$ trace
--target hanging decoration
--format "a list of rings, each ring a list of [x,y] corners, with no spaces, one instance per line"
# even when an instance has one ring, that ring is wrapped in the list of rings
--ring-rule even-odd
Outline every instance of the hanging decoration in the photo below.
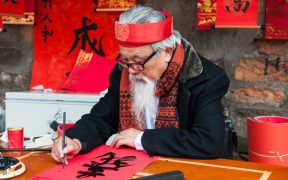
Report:
[[[264,38],[267,39],[288,39],[288,24],[287,26],[288,18],[288,1],[286,0],[266,0],[266,13],[265,17],[266,17],[265,29],[265,33]]]
[[[21,15],[6,15],[2,16],[3,24],[17,24],[32,25],[34,24],[35,14],[35,4],[34,0],[24,0],[24,13]]]
[[[34,62],[32,72],[31,88],[38,85],[42,85],[46,88],[51,88],[54,90],[60,90],[72,69],[77,59],[80,49],[82,49],[86,52],[92,52],[105,58],[114,60],[119,51],[118,44],[114,36],[114,20],[120,13],[112,12],[108,13],[100,12],[94,12],[95,5],[93,0],[89,1],[81,1],[67,0],[63,1],[59,0],[46,0],[44,1],[36,1],[36,24],[34,28]],[[98,79],[102,77],[94,77]]]
[[[0,15],[23,15],[24,13],[24,0],[0,0]]]
[[[217,5],[216,0],[198,0],[197,7],[197,19],[196,30],[207,30],[212,29],[213,26],[215,26],[216,14],[216,7]]]
[[[137,0],[93,0],[97,7],[96,6],[95,11],[125,11],[134,6],[137,4]]]
[[[236,0],[238,1],[232,0],[217,0],[216,19],[216,28],[260,28],[257,24],[258,18],[258,0]]]

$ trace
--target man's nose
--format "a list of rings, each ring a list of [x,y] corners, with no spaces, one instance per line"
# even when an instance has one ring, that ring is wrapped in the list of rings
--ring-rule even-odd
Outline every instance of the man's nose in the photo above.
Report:
[[[133,69],[130,67],[128,69],[129,74],[133,74],[134,75],[139,73],[140,72]]]

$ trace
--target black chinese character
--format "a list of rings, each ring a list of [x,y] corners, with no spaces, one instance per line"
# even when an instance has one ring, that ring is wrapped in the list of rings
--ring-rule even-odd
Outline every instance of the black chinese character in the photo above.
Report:
[[[233,7],[234,11],[238,12],[238,11],[242,10],[243,14],[244,12],[245,14],[248,9],[250,5],[250,0],[234,0],[234,3],[232,3],[233,5],[230,4],[230,2],[228,6],[227,3],[225,7],[228,12],[231,12],[231,10]]]
[[[12,0],[10,1],[14,4],[17,4],[17,1],[16,0]],[[9,0],[4,0],[4,3],[8,3]]]
[[[44,4],[44,8],[48,7],[47,6],[48,4],[49,8],[52,8],[52,0],[42,0]]]
[[[92,42],[88,35],[88,31],[97,29],[97,25],[96,23],[92,23],[89,25],[87,25],[87,21],[91,22],[91,19],[89,19],[86,17],[82,17],[82,28],[76,29],[74,30],[75,38],[74,42],[71,48],[68,53],[69,54],[75,49],[79,42],[82,37],[82,40],[80,49],[86,50],[86,43],[87,41],[90,46],[91,50],[94,50],[96,54],[100,55],[101,56],[105,56],[102,46],[102,40],[103,36],[100,38],[99,49],[96,49],[95,45],[97,44],[97,39],[93,38]]]
[[[42,22],[46,20],[51,23],[52,22],[53,22],[49,17],[49,13],[47,12],[45,16],[41,21]]]
[[[120,158],[117,159],[112,162],[111,161],[116,158],[115,156],[116,154],[112,152],[109,152],[105,154],[97,157],[95,158],[100,158],[100,160],[101,162],[91,161],[91,164],[86,164],[82,165],[85,167],[89,167],[87,171],[78,171],[78,174],[80,174],[75,177],[78,178],[83,178],[101,176],[105,176],[104,172],[105,170],[109,170],[118,171],[120,168],[128,166],[131,166],[131,164],[129,164],[125,161],[132,161],[136,160],[136,157],[134,156],[127,156]]]
[[[45,24],[44,29],[45,30],[39,31],[42,33],[43,37],[44,44],[45,43],[47,42],[47,36],[52,36],[53,34],[53,30],[49,31],[48,32],[47,27]]]

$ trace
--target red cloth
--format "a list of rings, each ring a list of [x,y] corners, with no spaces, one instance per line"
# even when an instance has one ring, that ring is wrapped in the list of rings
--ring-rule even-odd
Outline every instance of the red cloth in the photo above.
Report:
[[[163,20],[158,22],[139,24],[123,24],[118,21],[115,22],[115,36],[119,43],[119,44],[127,46],[140,46],[148,44],[151,44],[156,42],[161,41],[171,36],[173,32],[173,17],[170,13],[166,12],[160,12],[167,17]]]
[[[24,14],[24,0],[0,0],[0,15],[20,15]]]
[[[198,0],[197,7],[197,17],[196,30],[208,30],[213,28],[211,27],[215,25],[216,15],[216,8],[217,4],[216,0],[208,0],[210,1],[204,0]]]
[[[216,21],[216,28],[219,27],[255,27],[257,26],[258,16],[258,0],[239,0],[236,4],[234,0],[217,0]]]
[[[266,13],[265,18],[266,16],[266,21],[265,36],[264,34],[265,39],[288,39],[288,24],[287,26],[288,18],[288,1],[278,0],[266,0]]]
[[[116,63],[116,61],[107,59],[101,56],[99,56],[94,53],[85,53],[85,52],[81,50],[78,57],[76,62],[69,76],[65,82],[63,86],[63,89],[70,90],[78,92],[94,92],[98,93],[108,88],[109,84],[109,77],[112,70]]]
[[[59,1],[52,1],[51,8],[48,0],[45,7],[44,1],[36,1],[36,24],[34,27],[34,62],[32,72],[32,78],[30,87],[40,85],[44,85],[45,88],[51,88],[55,90],[60,90],[67,78],[67,74],[70,73],[74,65],[83,42],[86,51],[90,51],[91,47],[87,40],[85,42],[85,33],[81,32],[79,35],[79,40],[74,49],[72,47],[77,39],[74,32],[82,28],[84,20],[87,26],[93,25],[92,29],[88,31],[88,37],[96,49],[100,49],[99,44],[102,39],[102,48],[107,59],[115,59],[119,51],[118,43],[114,36],[114,25],[115,17],[119,15],[119,13],[112,13],[94,12],[95,4],[91,1],[79,1],[71,0]],[[45,26],[46,28],[46,38],[46,42],[44,42],[44,38]]]

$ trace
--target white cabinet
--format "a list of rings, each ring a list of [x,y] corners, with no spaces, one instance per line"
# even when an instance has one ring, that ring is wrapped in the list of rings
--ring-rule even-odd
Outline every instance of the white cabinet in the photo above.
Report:
[[[80,119],[81,116],[87,113],[89,113],[94,104],[98,102],[100,98],[104,96],[104,94],[90,94],[68,93],[26,92],[7,92],[5,96],[6,98],[5,102],[6,106],[6,128],[9,127],[19,126],[24,127],[24,136],[29,137],[42,136],[52,131],[50,124],[57,114],[62,115],[65,110],[66,113],[66,123],[75,122]],[[58,117],[58,122],[61,123],[63,117]]]

